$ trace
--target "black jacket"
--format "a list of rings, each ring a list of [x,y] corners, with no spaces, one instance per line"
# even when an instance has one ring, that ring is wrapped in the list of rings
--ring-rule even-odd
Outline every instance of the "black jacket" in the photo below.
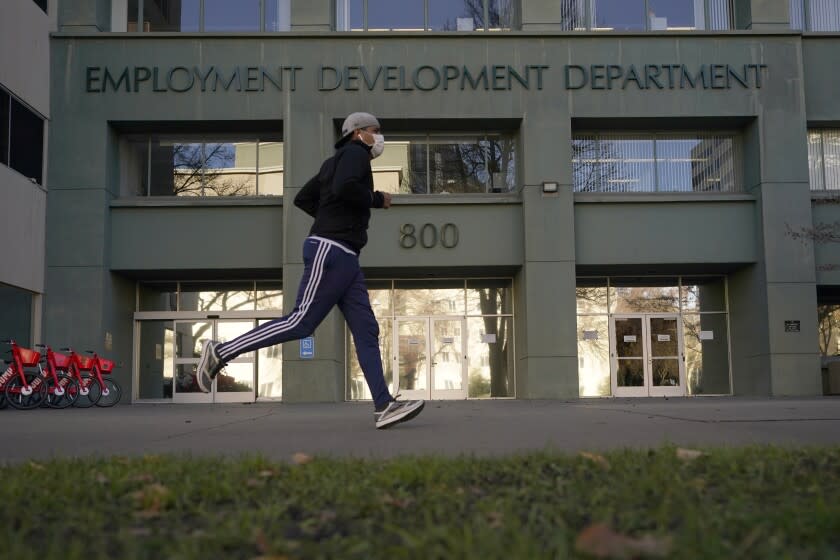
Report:
[[[370,208],[383,208],[384,198],[382,192],[374,191],[369,149],[363,142],[353,141],[345,144],[331,157],[323,163],[318,174],[308,181],[294,199],[294,204],[316,219],[309,233],[340,242],[359,253],[367,242],[367,230],[370,217]]]

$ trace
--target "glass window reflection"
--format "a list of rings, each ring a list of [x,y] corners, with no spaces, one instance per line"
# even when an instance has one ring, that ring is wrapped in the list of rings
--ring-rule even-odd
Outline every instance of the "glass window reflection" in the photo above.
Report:
[[[222,31],[239,32],[260,31],[260,0],[238,0],[234,3],[227,0],[204,0],[204,31]]]
[[[398,2],[391,0],[367,0],[367,27],[369,31],[387,31],[391,30],[412,31],[423,31],[425,26],[425,8],[423,0],[402,0]]]
[[[255,301],[254,284],[250,282],[240,283],[189,283],[185,282],[180,285],[180,311],[250,311],[255,309]]]
[[[594,397],[607,396],[611,395],[609,319],[607,315],[579,315],[577,319],[577,333],[579,392],[581,397]]]
[[[172,399],[173,385],[174,343],[175,337],[173,320],[167,321],[143,321],[139,323],[138,372],[138,398],[143,399]]]
[[[386,192],[419,194],[486,193],[510,192],[516,189],[516,143],[514,138],[507,136],[479,136],[451,137],[437,136],[415,137],[402,137],[397,136],[386,142],[384,153],[373,165],[375,187]]]
[[[614,278],[610,280],[609,297],[610,313],[652,313],[679,312],[680,298],[678,279],[673,278],[640,277],[638,278]]]
[[[467,319],[468,340],[467,345],[468,367],[468,398],[497,397],[512,397],[515,393],[513,371],[513,334],[512,329],[513,317],[486,316],[480,318],[476,317]]]
[[[200,28],[200,0],[171,0],[167,2],[161,2],[157,0],[143,0],[143,29],[137,29],[136,18],[137,11],[129,6],[129,24],[128,31],[175,32],[198,32]],[[132,22],[134,25],[132,30]]]
[[[592,13],[595,30],[616,31],[645,31],[644,9],[646,0],[593,0]]]
[[[705,10],[704,0],[648,0],[648,23],[650,31],[671,30],[691,30],[704,28]]]
[[[488,279],[484,280],[467,280],[467,307],[466,314],[471,315],[488,315],[511,314],[513,310],[511,282],[506,279]]]
[[[472,31],[483,28],[484,14],[483,2],[472,0],[429,0],[428,8],[429,12],[429,29],[436,31]]]
[[[265,0],[265,31],[270,32],[289,31],[291,27],[290,25],[291,9],[291,0]]]

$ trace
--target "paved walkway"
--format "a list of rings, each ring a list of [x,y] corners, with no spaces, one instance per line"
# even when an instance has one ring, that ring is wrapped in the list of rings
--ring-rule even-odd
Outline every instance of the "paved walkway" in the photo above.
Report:
[[[0,411],[4,445],[0,446],[0,462],[60,456],[121,455],[184,453],[205,455],[259,453],[279,459],[289,459],[294,452],[339,456],[384,457],[403,454],[494,455],[548,448],[570,452],[627,447],[650,447],[669,442],[683,446],[729,446],[768,443],[788,445],[840,445],[840,397],[805,399],[758,399],[722,398],[552,401],[485,401],[431,402],[417,419],[382,432],[373,429],[372,410],[369,404],[345,403],[332,404],[168,405],[141,404],[104,409],[85,409],[16,411],[7,409]]]

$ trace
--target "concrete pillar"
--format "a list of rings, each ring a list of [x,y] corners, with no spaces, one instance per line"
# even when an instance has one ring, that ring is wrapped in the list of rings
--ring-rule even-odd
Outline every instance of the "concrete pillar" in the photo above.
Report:
[[[815,264],[813,242],[793,238],[790,232],[812,227],[811,202],[808,173],[807,136],[803,88],[801,83],[786,95],[766,96],[756,119],[744,132],[745,188],[757,196],[759,255],[759,263],[730,276],[734,389],[737,394],[786,396],[786,395],[821,395],[819,355],[817,345],[817,309]],[[797,49],[778,47],[767,50],[766,59],[780,65],[796,65]]]
[[[312,224],[312,219],[292,203],[303,184],[317,172],[323,159],[333,154],[334,128],[332,120],[323,115],[321,107],[312,100],[303,99],[287,112],[284,122],[284,136],[290,140],[284,143],[285,172],[284,199],[284,263],[283,268],[284,312],[288,314],[294,307],[298,287],[303,273],[302,244]],[[344,320],[340,312],[335,308],[315,331],[315,355],[313,359],[301,359],[299,341],[284,344],[283,400],[287,402],[334,402],[344,400]]]
[[[517,283],[524,305],[519,306],[520,322],[525,327],[517,332],[519,398],[573,398],[579,395],[577,361],[575,279],[574,212],[571,169],[561,163],[566,159],[545,157],[547,150],[555,150],[570,146],[571,132],[568,117],[542,115],[523,119],[521,137],[530,145],[522,147],[524,180],[523,198],[525,261]],[[559,192],[552,194],[543,193],[543,182],[558,182]]]

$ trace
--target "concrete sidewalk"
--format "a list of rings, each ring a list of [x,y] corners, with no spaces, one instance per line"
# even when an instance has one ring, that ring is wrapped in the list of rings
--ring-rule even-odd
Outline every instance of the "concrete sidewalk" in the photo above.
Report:
[[[184,453],[207,455],[259,453],[278,459],[289,459],[294,452],[334,456],[385,457],[406,454],[473,455],[488,456],[549,448],[569,452],[627,447],[647,447],[670,443],[686,446],[730,446],[769,443],[788,445],[840,445],[840,398],[788,399],[695,398],[687,399],[584,400],[570,401],[431,401],[417,419],[389,430],[375,431],[370,404],[346,403],[331,404],[171,405],[138,404],[107,409],[83,409],[20,411],[0,410],[5,445],[0,446],[0,462],[72,456]]]

